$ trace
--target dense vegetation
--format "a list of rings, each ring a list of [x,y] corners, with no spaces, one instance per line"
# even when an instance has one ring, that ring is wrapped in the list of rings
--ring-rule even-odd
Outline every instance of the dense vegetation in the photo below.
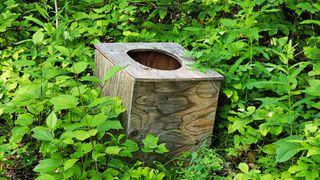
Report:
[[[2,177],[21,179],[85,179],[89,178],[96,179],[138,178],[151,179],[206,179],[215,178],[262,179],[319,178],[320,166],[320,20],[320,2],[315,0],[247,0],[243,1],[229,0],[161,0],[157,1],[147,0],[59,0],[56,13],[54,0],[8,0],[0,2],[0,171]],[[103,42],[128,42],[130,41],[159,42],[177,42],[191,51],[185,55],[196,57],[197,63],[193,66],[203,71],[213,68],[225,76],[221,91],[216,123],[213,136],[212,147],[204,146],[197,151],[175,159],[163,160],[150,167],[131,157],[137,152],[165,154],[167,150],[154,136],[148,135],[141,145],[113,132],[122,128],[117,118],[124,109],[119,98],[100,97],[99,80],[92,75],[93,65],[94,43]],[[107,73],[105,80],[109,79],[117,69]],[[189,163],[183,165],[183,160],[189,158]]]

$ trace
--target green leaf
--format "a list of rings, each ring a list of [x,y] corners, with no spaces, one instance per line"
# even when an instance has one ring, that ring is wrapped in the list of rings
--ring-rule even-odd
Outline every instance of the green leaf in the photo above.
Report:
[[[229,99],[233,94],[233,91],[229,89],[224,89],[223,92]]]
[[[71,168],[78,160],[79,159],[68,159],[68,160],[64,162],[64,171],[65,171]]]
[[[274,144],[268,144],[264,146],[260,149],[265,153],[268,154],[276,154],[276,145]]]
[[[320,80],[312,79],[310,79],[309,82],[310,87],[308,87],[302,92],[305,92],[307,94],[318,97],[320,96]]]
[[[312,147],[308,148],[307,158],[308,157],[316,155],[319,155],[320,153],[320,148],[318,147]]]
[[[47,126],[51,129],[55,129],[56,123],[57,123],[57,119],[56,114],[52,111],[47,118],[46,121]]]
[[[157,148],[158,147],[157,143],[158,145],[158,137],[156,137],[150,134],[149,133],[143,141],[144,146],[147,148],[152,148],[150,149],[154,148]]]
[[[320,20],[305,20],[300,23],[301,24],[313,24],[320,25]]]
[[[77,139],[78,140],[82,141],[92,136],[95,136],[97,132],[97,130],[95,129],[93,129],[88,131],[82,130],[78,130],[73,132],[73,137]]]
[[[84,61],[79,61],[81,62],[78,62],[74,64],[73,65],[70,69],[69,67],[69,71],[70,71],[76,74],[80,74],[82,72],[87,68],[88,64],[88,63]]]
[[[47,159],[41,160],[37,166],[33,169],[36,172],[45,173],[52,172],[57,169],[60,165],[58,160],[56,159],[50,158],[52,159]]]
[[[300,143],[294,141],[297,140],[301,140],[303,139],[299,136],[289,136],[289,137],[279,140],[276,143],[277,147],[276,152],[277,153],[276,160],[278,162],[284,162],[288,160],[300,151],[301,151],[303,147]]]
[[[70,109],[76,107],[76,106],[78,103],[78,99],[75,97],[71,95],[59,95],[59,96],[51,98],[50,101],[54,106],[55,111],[58,111],[64,109]]]
[[[135,32],[128,31],[124,31],[123,34],[125,36],[132,36],[136,37],[140,35],[139,33]]]
[[[109,80],[118,72],[124,69],[126,67],[117,66],[113,66],[112,68],[105,73],[103,80],[103,82],[105,82]]]
[[[248,173],[249,171],[249,166],[245,163],[240,163],[238,166],[239,169],[244,173]]]
[[[69,56],[70,54],[70,52],[69,52],[68,48],[67,48],[63,46],[54,46],[57,50],[65,56]]]
[[[41,174],[40,176],[35,179],[36,180],[56,180],[56,178],[55,177],[48,174]]]
[[[163,20],[167,14],[167,8],[163,8],[159,10],[159,16],[161,20]]]
[[[16,143],[20,142],[25,134],[29,132],[30,129],[27,127],[21,126],[23,127],[19,126],[17,127],[15,127],[11,130],[12,134],[11,138],[10,139],[10,143]]]
[[[44,38],[44,35],[42,31],[38,30],[37,32],[33,34],[32,40],[35,45],[37,45],[41,44]]]
[[[159,147],[156,148],[156,152],[162,154],[170,151],[166,148],[166,147],[164,143],[161,144],[157,146]]]
[[[122,125],[121,125],[120,121],[116,120],[108,120],[106,121],[105,121],[97,127],[98,131],[101,132],[109,131],[111,129],[118,130],[123,129]]]
[[[100,83],[100,79],[94,76],[84,76],[79,80],[82,81],[87,81],[95,83]]]
[[[120,150],[121,152],[121,147],[117,146],[108,146],[105,151],[107,154],[115,155],[119,154]]]
[[[139,150],[138,144],[132,140],[127,139],[123,144],[127,149],[128,150],[131,152],[135,152],[135,151]]]
[[[15,122],[15,124],[23,126],[27,126],[33,123],[33,119],[34,119],[33,115],[29,113],[24,113],[26,114],[22,114],[18,115],[18,118]]]
[[[47,141],[51,141],[55,138],[53,136],[49,131],[49,129],[41,126],[38,126],[34,128],[31,130],[35,133],[32,136],[37,139],[40,140]]]
[[[319,59],[320,55],[320,49],[318,47],[314,47],[308,46],[303,48],[305,56],[310,59],[313,60],[317,61]]]
[[[105,122],[107,118],[107,116],[102,113],[100,113],[96,115],[92,118],[90,119],[88,119],[88,126],[93,126],[91,127],[97,126]]]
[[[46,11],[46,10],[41,7],[40,7],[38,3],[36,3],[35,6],[39,13],[46,19],[48,19],[48,15]]]
[[[100,157],[104,157],[106,154],[105,153],[101,153],[97,151],[93,151],[92,153],[92,157],[95,161],[96,160]]]
[[[266,136],[270,130],[271,127],[266,123],[264,123],[259,126],[259,130],[262,136]]]
[[[43,27],[46,25],[43,23],[43,22],[36,18],[32,17],[32,15],[28,16],[26,16],[25,19],[33,22]]]

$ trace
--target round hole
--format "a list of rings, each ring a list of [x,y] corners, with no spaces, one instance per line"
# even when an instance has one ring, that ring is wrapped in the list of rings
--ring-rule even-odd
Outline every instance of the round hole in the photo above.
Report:
[[[161,70],[175,70],[180,68],[181,66],[180,61],[175,58],[163,52],[154,50],[130,50],[132,51],[128,51],[127,53],[132,59],[141,64],[148,67]]]

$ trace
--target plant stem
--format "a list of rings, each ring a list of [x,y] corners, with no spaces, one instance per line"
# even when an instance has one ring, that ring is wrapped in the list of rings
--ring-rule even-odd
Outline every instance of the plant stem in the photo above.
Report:
[[[57,0],[54,0],[55,9],[56,17],[56,21],[55,19],[56,23],[56,28],[57,28],[59,24],[58,19],[58,7]]]

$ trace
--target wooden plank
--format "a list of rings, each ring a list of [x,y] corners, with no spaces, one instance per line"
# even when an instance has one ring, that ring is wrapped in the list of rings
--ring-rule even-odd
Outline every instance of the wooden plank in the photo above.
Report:
[[[133,87],[134,87],[134,79],[128,75],[125,71],[121,71],[117,73],[117,74],[104,84],[105,83],[101,83],[100,86],[103,87],[102,91],[102,95],[107,95],[113,97],[117,96],[120,97],[124,106],[127,110],[126,111],[122,116],[122,123],[125,129],[127,127],[128,123],[127,119],[130,119],[130,116]],[[96,50],[95,55],[95,74],[99,79],[103,79],[104,76],[107,71],[111,69],[115,65],[110,61],[103,56],[100,52]]]
[[[174,43],[103,43],[103,44],[94,45],[102,54],[114,64],[122,66],[128,66],[124,71],[137,80],[142,81],[147,81],[151,82],[158,81],[173,81],[212,80],[222,80],[223,78],[220,74],[212,70],[207,71],[206,73],[200,72],[196,70],[190,70],[189,65],[194,63],[194,59],[185,56],[184,54],[186,50],[178,44]],[[126,52],[133,50],[152,50],[167,54],[177,59],[181,63],[182,67],[178,69],[169,71],[165,70],[159,70],[148,67],[140,64],[132,59]]]
[[[167,143],[168,146],[172,154],[177,155],[186,150],[193,150],[200,146],[204,140],[212,135],[219,90],[219,82],[207,81],[203,81],[197,82],[192,81],[188,82],[156,82],[152,83],[148,82],[135,82],[131,113],[132,113],[128,130],[129,137],[133,138],[140,141],[149,133],[157,135],[162,134],[159,141]]]

